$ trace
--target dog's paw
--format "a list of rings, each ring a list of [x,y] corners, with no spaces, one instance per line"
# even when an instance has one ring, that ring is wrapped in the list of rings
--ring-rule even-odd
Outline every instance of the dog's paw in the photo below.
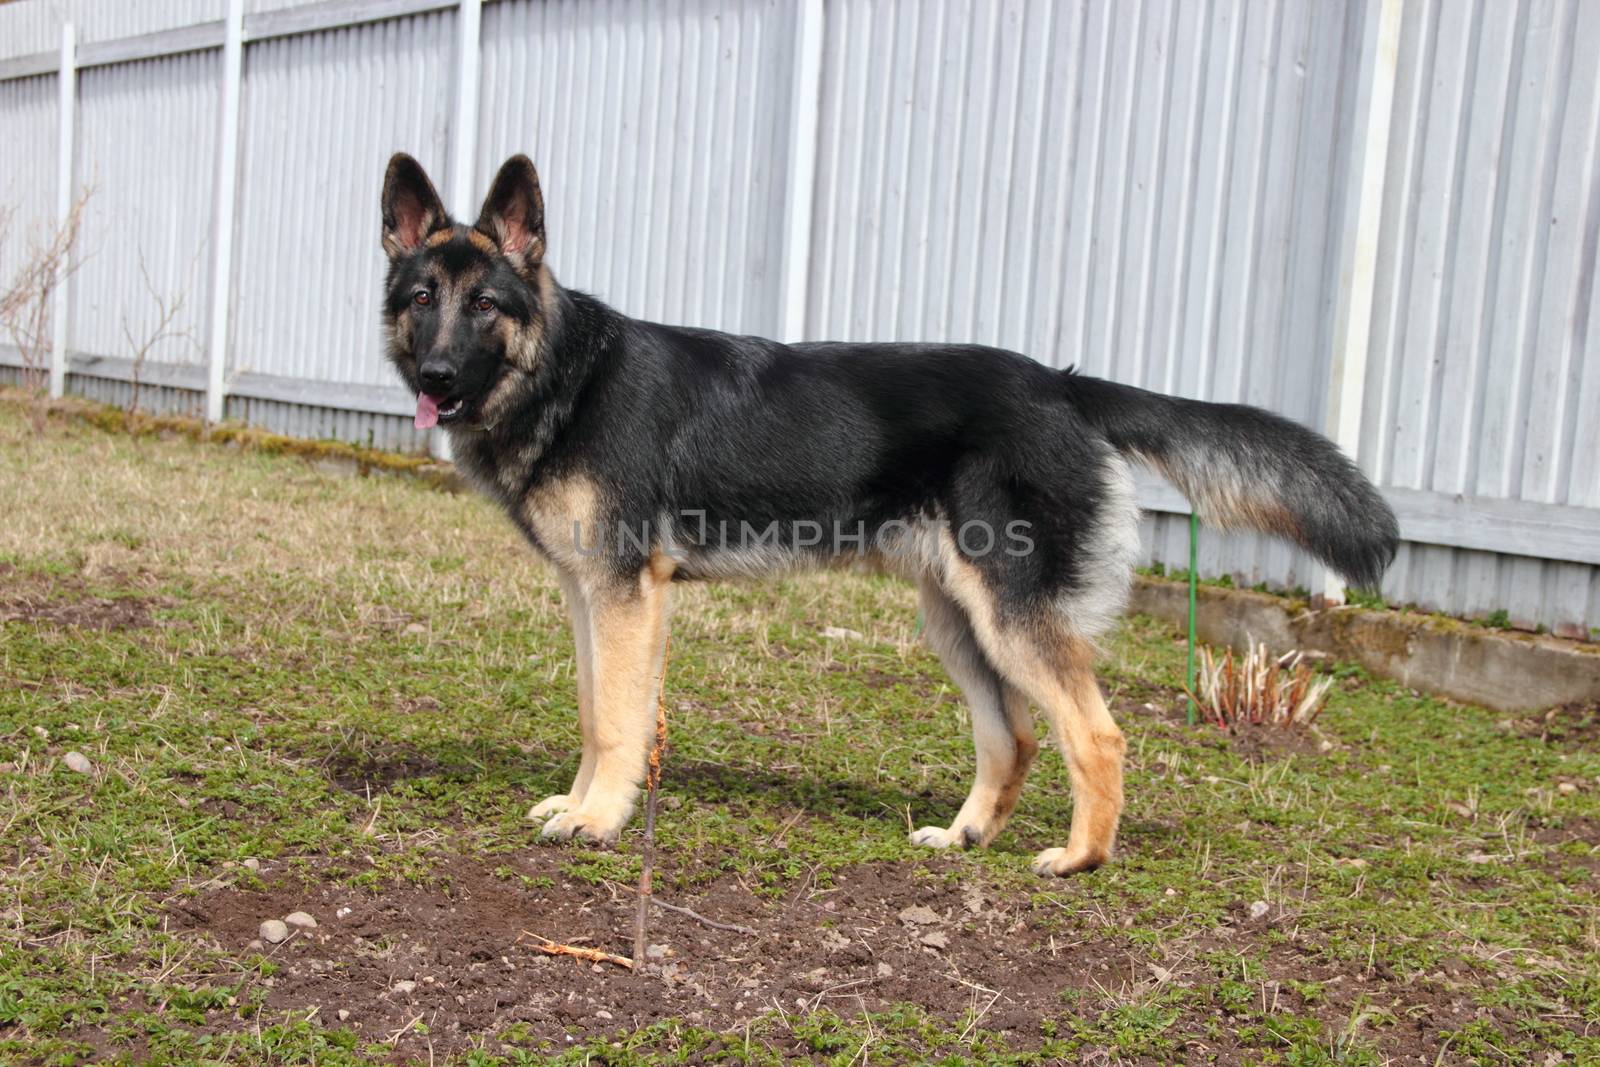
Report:
[[[947,828],[935,826],[926,826],[909,833],[908,837],[911,843],[932,848],[941,849],[960,844],[960,839]]]
[[[953,847],[961,848],[976,847],[983,844],[983,835],[977,828],[969,826],[949,827],[927,826],[911,832],[908,836],[911,843],[928,847],[941,849]]]
[[[1086,850],[1080,851],[1058,847],[1044,850],[1037,855],[1031,864],[1034,873],[1044,876],[1063,877],[1082,872],[1091,871],[1105,863],[1110,857],[1103,852]]]
[[[556,814],[547,821],[540,832],[541,838],[552,841],[565,841],[572,840],[596,846],[609,846],[615,843],[620,833],[620,827],[610,826],[576,811],[564,811]]]
[[[542,820],[558,813],[570,810],[574,806],[571,794],[559,794],[548,797],[528,810],[526,817],[529,820]]]

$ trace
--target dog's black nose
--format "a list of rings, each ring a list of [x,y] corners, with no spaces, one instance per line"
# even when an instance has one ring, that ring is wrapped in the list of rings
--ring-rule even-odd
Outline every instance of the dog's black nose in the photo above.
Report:
[[[456,369],[447,363],[439,361],[430,361],[422,364],[419,369],[419,376],[423,387],[423,391],[432,395],[443,395],[449,392],[456,379]]]

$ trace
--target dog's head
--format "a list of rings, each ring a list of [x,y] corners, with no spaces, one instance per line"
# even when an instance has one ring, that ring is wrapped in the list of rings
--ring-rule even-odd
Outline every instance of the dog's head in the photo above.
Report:
[[[554,285],[543,263],[545,242],[542,198],[535,168],[525,155],[512,156],[499,170],[476,222],[470,227],[452,221],[428,176],[416,160],[402,152],[389,161],[382,192],[382,244],[389,258],[384,315],[390,358],[418,398],[416,424],[420,429],[437,424],[479,428],[495,424],[518,385],[536,370],[555,308]]]

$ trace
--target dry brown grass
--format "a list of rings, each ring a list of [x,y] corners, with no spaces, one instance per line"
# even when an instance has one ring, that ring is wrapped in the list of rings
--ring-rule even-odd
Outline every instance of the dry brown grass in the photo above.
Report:
[[[1206,719],[1223,728],[1239,723],[1286,726],[1313,723],[1320,713],[1334,679],[1316,676],[1299,650],[1273,657],[1264,644],[1252,647],[1238,660],[1230,648],[1220,658],[1207,646],[1200,649],[1195,691],[1189,694]]]

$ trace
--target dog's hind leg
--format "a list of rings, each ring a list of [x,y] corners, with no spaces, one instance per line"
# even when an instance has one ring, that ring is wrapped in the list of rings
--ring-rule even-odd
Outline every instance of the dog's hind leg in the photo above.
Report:
[[[1001,830],[1012,814],[1038,748],[1027,699],[1020,691],[1003,680],[979,647],[966,612],[926,576],[919,584],[927,637],[946,669],[965,696],[971,717],[977,757],[977,776],[965,802],[949,827],[927,826],[910,833],[911,842],[934,847],[987,845]]]
[[[593,715],[594,686],[593,679],[592,648],[588,603],[580,583],[565,571],[561,569],[558,574],[574,637],[576,686],[582,748],[579,766],[569,793],[552,795],[531,808],[527,814],[528,819],[539,820],[576,807],[581,803],[594,774],[595,750]]]
[[[575,837],[604,844],[614,843],[631,815],[644,776],[655,729],[656,711],[666,640],[670,566],[645,567],[635,587],[621,589],[611,586],[587,590],[592,669],[591,773],[577,806],[551,816],[540,834],[557,840]]]
[[[1093,648],[1089,641],[1073,635],[1062,623],[1047,619],[1015,617],[1004,621],[995,597],[976,569],[948,551],[944,586],[966,613],[978,644],[996,672],[1044,710],[1068,765],[1074,800],[1070,837],[1066,848],[1049,848],[1035,857],[1034,870],[1040,873],[1065,875],[1097,867],[1110,859],[1123,803],[1123,758],[1127,743],[1108,710],[1092,671]]]
[[[1032,866],[1037,873],[1062,876],[1099,867],[1111,857],[1123,803],[1123,760],[1127,742],[1109,712],[1092,671],[1092,648],[1085,640],[1037,631],[1035,625],[1025,623],[1001,629],[981,624],[975,627],[979,640],[999,672],[1044,709],[1054,737],[1067,763],[1074,798],[1070,834],[1066,848],[1048,848],[1036,856]]]
[[[1092,656],[1086,645],[1069,641],[1065,669],[1047,686],[1049,697],[1043,702],[1050,720],[1052,732],[1067,761],[1073,793],[1071,829],[1067,846],[1047,849],[1036,855],[1032,865],[1035,873],[1062,876],[1096,868],[1111,857],[1123,803],[1123,762],[1127,743],[1107,707],[1091,666]]]

